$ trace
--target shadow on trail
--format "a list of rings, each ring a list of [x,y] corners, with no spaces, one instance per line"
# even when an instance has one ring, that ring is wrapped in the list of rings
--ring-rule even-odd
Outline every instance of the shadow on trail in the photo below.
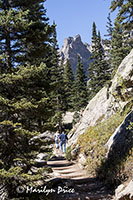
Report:
[[[68,161],[62,156],[56,156],[54,157],[48,161],[48,166],[52,167],[53,171],[53,176],[49,182],[51,186],[55,191],[54,193],[49,196],[54,200],[81,200],[89,199],[90,200],[111,200],[112,198],[113,193],[111,189],[109,189],[95,177],[89,177],[85,172],[85,171],[78,166],[77,163]]]

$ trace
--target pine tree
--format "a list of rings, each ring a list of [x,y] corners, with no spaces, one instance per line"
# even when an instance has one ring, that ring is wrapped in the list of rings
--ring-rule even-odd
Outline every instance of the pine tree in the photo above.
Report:
[[[123,35],[123,43],[126,48],[127,48],[127,52],[126,56],[130,51],[132,47],[133,49],[133,39],[132,35],[133,25],[133,2],[129,0],[112,0],[110,8],[112,13],[114,11],[117,9],[118,11],[117,18],[116,16],[115,23],[121,24],[121,27]]]
[[[113,27],[113,26],[111,18],[110,14],[111,15],[109,12],[107,19],[107,25],[106,26],[107,30],[107,34],[104,36],[107,36],[109,41],[113,40],[112,39]]]
[[[50,52],[49,57],[49,66],[48,64],[49,70],[49,75],[51,90],[52,91],[51,96],[53,107],[54,111],[55,109],[55,114],[53,117],[53,122],[54,122],[57,127],[57,124],[60,132],[62,128],[62,115],[65,111],[65,97],[63,81],[63,77],[64,69],[62,65],[63,64],[60,64],[59,48],[58,48],[56,32],[56,25],[54,21],[52,28],[53,28],[53,32],[51,42]]]
[[[74,102],[75,102],[74,105],[76,111],[79,111],[86,106],[88,101],[87,90],[87,83],[84,70],[83,63],[82,63],[79,55],[78,54],[77,61],[77,67],[76,76],[74,90],[75,91]]]
[[[53,109],[50,104],[49,91],[50,86],[47,77],[47,68],[45,64],[41,64],[39,67],[33,66],[21,67],[17,72],[11,73],[2,74],[0,77],[0,128],[1,135],[0,140],[0,153],[1,157],[0,168],[0,183],[6,183],[8,191],[10,195],[14,195],[14,192],[16,192],[16,186],[31,183],[32,181],[36,181],[43,177],[40,172],[31,175],[28,173],[30,169],[34,164],[34,160],[40,149],[42,142],[46,147],[46,142],[39,140],[36,143],[30,139],[37,135],[41,132],[47,130],[50,122],[49,120],[53,115]]]
[[[101,39],[100,32],[98,32],[98,36],[96,32],[96,27],[95,23],[93,23],[92,40],[92,57],[91,55],[92,62],[89,67],[89,75],[88,73],[89,81],[88,85],[89,89],[89,98],[92,98],[103,86],[103,85],[106,81],[110,79],[109,66],[106,60],[105,59],[104,52],[103,48],[101,44]]]
[[[52,28],[48,23],[48,19],[46,16],[46,9],[44,8],[44,4],[45,0],[37,0],[35,1],[31,0],[27,0],[23,1],[19,0],[20,1],[15,0],[16,7],[18,5],[21,10],[24,11],[28,11],[27,19],[30,24],[28,28],[24,33],[21,40],[23,45],[24,45],[23,49],[25,49],[25,55],[20,55],[20,57],[19,58],[22,64],[25,64],[25,62],[30,64],[34,64],[38,65],[42,62],[46,62],[46,60],[48,56],[49,51],[50,43],[51,38],[53,29]]]
[[[94,21],[93,23],[92,32],[92,52],[94,53],[96,49],[97,37],[96,25]],[[93,55],[92,54],[92,56],[93,56]]]
[[[111,44],[111,60],[114,72],[113,71],[113,75],[117,69],[122,61],[125,57],[129,53],[131,48],[127,43],[125,39],[125,34],[122,27],[121,23],[118,23],[117,19],[116,19],[114,24],[114,28]]]
[[[25,1],[7,0],[2,0],[0,3],[0,24],[1,28],[0,33],[0,59],[3,67],[8,69],[13,70],[14,65],[16,66],[19,64],[23,65],[27,63],[32,64],[38,65],[45,60],[47,56],[48,46],[50,39],[52,31],[51,27],[48,24],[48,19],[45,15],[46,11],[43,4],[45,0],[39,0],[35,1],[29,0]]]
[[[17,185],[37,184],[37,180],[44,179],[43,170],[34,174],[30,174],[29,171],[34,164],[34,160],[37,154],[41,151],[40,147],[43,142],[44,147],[48,144],[46,142],[38,139],[37,141],[31,140],[35,136],[48,129],[52,129],[54,125],[52,119],[57,109],[53,105],[53,96],[50,94],[54,93],[54,89],[51,85],[51,79],[49,79],[49,61],[47,61],[47,65],[42,62],[48,55],[51,50],[49,40],[49,32],[45,33],[45,37],[41,41],[45,48],[38,48],[38,41],[32,41],[33,38],[31,33],[35,32],[40,30],[40,36],[38,35],[38,40],[41,35],[41,29],[36,29],[31,30],[31,26],[34,25],[37,18],[37,11],[36,9],[35,21],[30,19],[29,13],[31,13],[31,19],[35,13],[31,12],[32,5],[35,10],[35,5],[37,6],[44,1],[36,1],[36,5],[34,1],[7,1],[0,1],[0,13],[1,17],[0,22],[1,27],[0,40],[1,47],[0,48],[0,74],[0,130],[1,134],[0,141],[0,184],[5,183],[9,193],[12,196],[16,195],[16,189]],[[35,51],[40,50],[39,54],[34,57],[34,53],[31,54],[34,45]],[[45,26],[45,22],[41,23],[41,16],[43,15],[38,13],[38,17],[39,23]],[[21,3],[27,5],[23,11]],[[17,65],[24,62],[24,66],[19,66]],[[50,31],[52,31],[54,27],[50,27]],[[46,52],[41,52],[45,49],[46,47]],[[44,32],[44,28],[42,25],[42,29]],[[29,6],[29,12],[28,9],[28,4]],[[31,56],[29,60],[29,55]],[[38,23],[36,23],[37,27]]]
[[[121,25],[119,23],[115,22],[115,24],[113,34],[111,46],[111,57],[113,69],[116,70],[125,56],[123,50],[122,45],[123,47],[122,31]]]
[[[107,19],[107,23],[106,27],[107,29],[107,34],[105,36],[108,38],[105,40],[106,44],[105,42],[106,48],[104,50],[104,54],[106,55],[106,59],[108,63],[108,64],[110,67],[111,72],[113,70],[112,66],[111,62],[112,64],[111,57],[111,45],[113,30],[113,26],[110,14],[109,12]]]
[[[74,88],[74,77],[71,66],[69,60],[67,60],[65,65],[63,78],[64,86],[65,94],[65,98],[66,110],[73,110],[73,105],[74,107],[73,103],[73,99],[74,91],[73,92]]]
[[[133,20],[132,16],[133,14],[133,2],[130,0],[112,0],[111,3],[111,4],[110,8],[112,12],[116,10],[117,8],[118,10],[118,14],[116,19],[121,23],[123,28],[126,30],[127,30],[131,31],[133,28],[133,22],[132,24]]]
[[[21,35],[21,31],[19,30],[25,30],[29,24],[28,23],[26,19],[27,13],[28,15],[27,11],[23,12],[21,11],[23,10],[19,10],[13,9],[15,8],[11,6],[12,1],[6,0],[2,0],[4,1],[0,1],[0,28],[1,26],[0,33],[0,55],[1,71],[5,71],[9,70],[12,71],[13,69],[14,64],[16,60],[16,57],[18,53],[19,46],[17,44],[19,35]]]
[[[118,13],[116,19],[115,18],[114,28],[112,36],[111,47],[111,59],[113,70],[114,70],[113,74],[114,76],[115,72],[124,58],[130,51],[133,46],[132,45],[132,35],[131,37],[132,29],[132,20],[133,4],[130,0],[126,1],[127,0],[112,0],[110,10],[111,8],[111,12],[116,11],[114,10],[118,9]]]

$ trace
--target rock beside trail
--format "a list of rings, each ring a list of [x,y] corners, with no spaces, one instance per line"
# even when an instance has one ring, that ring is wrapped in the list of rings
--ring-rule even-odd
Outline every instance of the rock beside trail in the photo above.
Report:
[[[8,198],[8,191],[6,187],[6,185],[2,184],[0,184],[0,200],[7,200]]]
[[[39,140],[37,139],[42,139],[47,142],[53,142],[54,140],[54,133],[49,131],[47,131],[45,132],[40,134],[40,135],[34,137],[29,141],[32,142]]]
[[[133,180],[132,180],[126,185],[122,184],[119,186],[118,187],[115,191],[115,200],[133,200]]]
[[[46,160],[35,159],[35,163],[34,166],[38,168],[46,166],[47,162]]]
[[[49,152],[52,151],[54,139],[54,133],[50,132],[51,131],[47,131],[39,135],[32,138],[29,143],[31,143],[35,145],[38,145],[39,143],[39,141],[40,139],[44,141],[44,145],[42,145],[41,144],[40,149],[42,152],[38,154],[34,161],[34,166],[38,168],[43,167],[47,164],[48,156],[49,158],[49,153],[47,153],[45,152]],[[44,151],[45,153],[43,153]]]
[[[123,110],[124,108],[127,104],[129,99],[133,93],[133,86],[132,88],[133,82],[133,50],[132,50],[129,55],[127,55],[120,65],[114,77],[111,81],[109,86],[107,87],[103,87],[96,95],[88,104],[84,111],[80,120],[73,128],[69,134],[68,136],[69,138],[69,146],[76,143],[77,139],[78,139],[79,135],[83,134],[88,127],[96,125],[97,123],[102,121],[106,119],[112,115],[120,109]]]
[[[131,129],[130,128],[130,124],[133,123],[133,111],[131,111],[127,116],[120,126],[118,127],[114,133],[110,138],[106,144],[106,146],[108,149],[107,158],[112,157],[112,154],[116,154],[113,156],[115,157],[117,153],[118,154],[125,155],[125,153],[129,151],[132,148],[133,144],[133,134]]]

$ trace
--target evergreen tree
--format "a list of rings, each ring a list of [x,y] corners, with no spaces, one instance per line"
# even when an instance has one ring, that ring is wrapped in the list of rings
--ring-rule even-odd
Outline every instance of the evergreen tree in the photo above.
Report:
[[[74,90],[74,77],[71,66],[69,60],[67,60],[65,65],[63,79],[64,84],[65,96],[65,100],[66,110],[73,110],[73,105],[74,107],[73,102],[73,94],[74,96],[73,92],[74,94],[73,88]]]
[[[114,25],[114,29],[111,43],[111,60],[114,72],[113,75],[117,69],[122,61],[125,57],[129,53],[131,48],[127,43],[125,40],[125,33],[123,31],[121,23],[118,23],[116,19]]]
[[[129,0],[112,0],[111,3],[111,4],[110,8],[112,12],[116,10],[117,9],[118,9],[118,13],[117,18],[116,18],[118,22],[122,24],[122,27],[126,30],[127,30],[131,31],[133,28],[133,22],[132,24],[133,20],[132,16],[133,14],[133,1]]]
[[[45,0],[39,0],[35,1],[29,0],[25,1],[7,0],[0,0],[0,28],[1,26],[0,35],[0,59],[3,66],[11,71],[12,71],[12,68],[18,64],[26,64],[26,63],[39,65],[43,61],[45,60],[47,56],[48,46],[50,38],[52,31],[51,27],[48,24],[48,19],[45,15],[46,11],[43,4]]]
[[[89,98],[91,98],[102,88],[104,83],[108,80],[110,79],[109,66],[106,60],[105,59],[104,52],[103,48],[101,44],[101,39],[100,32],[98,32],[98,36],[96,32],[96,27],[94,23],[93,23],[92,40],[92,57],[91,55],[92,62],[89,67],[89,75],[88,73],[89,81],[88,85],[89,89]]]
[[[34,160],[40,149],[42,142],[46,147],[46,142],[38,139],[38,141],[30,140],[35,136],[39,134],[39,133],[48,129],[50,123],[50,119],[53,115],[53,109],[50,104],[49,91],[50,86],[47,77],[47,68],[45,64],[41,64],[39,67],[33,66],[22,67],[16,72],[12,73],[8,73],[0,75],[0,130],[1,134],[0,141],[0,183],[6,183],[8,191],[10,195],[15,195],[17,185],[30,184],[33,180],[35,184],[35,182],[43,177],[42,173],[38,172],[36,175],[34,174],[31,175],[28,173],[30,169],[34,164]]]
[[[123,44],[122,31],[121,24],[120,24],[116,22],[115,21],[113,35],[111,45],[111,57],[113,69],[116,70],[125,56],[123,51],[123,47],[122,49]]]
[[[44,170],[31,175],[29,171],[34,164],[34,160],[37,154],[41,151],[40,147],[43,142],[44,148],[43,152],[48,142],[37,139],[36,144],[32,137],[35,136],[46,130],[51,129],[54,125],[52,117],[54,116],[56,111],[55,104],[53,106],[53,96],[50,94],[54,93],[54,89],[51,85],[51,79],[49,79],[49,70],[48,65],[50,62],[46,59],[51,49],[49,41],[51,32],[45,32],[45,37],[43,37],[44,26],[46,25],[42,17],[42,24],[41,22],[41,16],[43,16],[43,6],[42,9],[42,13],[38,14],[38,21],[37,21],[37,9],[35,13],[30,12],[32,11],[32,4],[35,11],[35,6],[41,6],[43,1],[32,1],[11,1],[0,1],[0,24],[1,28],[0,33],[0,45],[1,43],[0,52],[0,106],[0,130],[1,134],[0,139],[0,184],[6,184],[9,194],[9,198],[16,196],[16,186],[25,184],[23,185],[37,184],[37,180],[44,179]],[[37,29],[41,36],[37,35],[38,40],[34,41],[34,30],[37,34]],[[45,48],[40,47],[38,50],[39,37],[42,37],[41,43]],[[39,54],[34,55],[33,50],[34,46],[35,51],[40,50]],[[24,62],[24,66],[19,67],[17,64],[19,64]],[[38,22],[42,25],[42,29],[38,28]],[[30,19],[30,14],[32,19],[34,14],[35,14],[35,20]],[[24,10],[21,4],[27,5]],[[47,65],[41,61],[47,60]],[[32,25],[37,28],[32,30]],[[52,31],[54,27],[50,27],[50,31]],[[42,52],[42,51],[46,48],[46,51]],[[36,26],[34,25],[36,20]]]
[[[55,115],[53,116],[53,120],[56,126],[58,123],[59,131],[61,131],[62,127],[62,115],[65,111],[65,97],[63,81],[63,77],[64,69],[62,65],[60,62],[59,58],[60,58],[58,49],[59,50],[56,37],[56,26],[54,21],[52,28],[53,28],[53,32],[51,42],[50,52],[49,57],[49,66],[48,64],[49,71],[49,75],[51,90],[52,91],[51,96],[53,107],[55,111]]]
[[[111,49],[111,59],[113,70],[114,70],[113,75],[126,55],[128,54],[133,46],[132,45],[132,39],[131,35],[132,31],[132,20],[133,4],[130,0],[126,1],[127,0],[112,0],[110,9],[111,9],[112,12],[117,9],[118,9],[118,13],[116,19],[115,18],[114,29],[112,34]]]
[[[77,61],[77,66],[76,77],[74,87],[75,94],[74,99],[74,106],[76,111],[79,111],[86,106],[88,101],[87,90],[87,83],[85,75],[84,68],[79,55],[78,54]]]
[[[107,25],[106,26],[107,30],[107,34],[104,36],[107,36],[109,41],[113,40],[112,39],[113,27],[113,26],[110,14],[109,12],[107,19]]]
[[[133,25],[133,2],[129,0],[112,0],[110,9],[111,9],[112,12],[116,10],[117,8],[118,12],[117,17],[116,16],[115,23],[121,24],[121,27],[123,35],[123,41],[124,45],[127,49],[127,55],[130,51],[132,47],[133,49],[133,39],[132,35]]]
[[[113,30],[113,26],[110,14],[109,12],[107,19],[107,25],[106,26],[107,30],[107,34],[105,35],[107,38],[105,41],[106,48],[104,50],[104,54],[106,55],[106,59],[108,63],[108,64],[110,67],[111,72],[113,70],[112,66],[111,55],[111,45]]]
[[[97,38],[97,33],[96,26],[95,22],[93,22],[92,33],[92,52],[95,52],[96,48]]]

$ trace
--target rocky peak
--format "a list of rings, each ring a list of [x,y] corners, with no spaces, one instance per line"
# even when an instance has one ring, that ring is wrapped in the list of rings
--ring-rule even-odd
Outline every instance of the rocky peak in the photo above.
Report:
[[[78,34],[79,35],[76,35],[73,41],[74,42],[78,43],[82,43],[81,38],[82,37]]]
[[[91,61],[90,60],[91,53],[89,49],[89,45],[87,43],[85,44],[83,43],[80,35],[79,34],[77,35],[73,38],[74,37],[69,37],[64,40],[64,44],[61,50],[60,51],[61,58],[63,59],[65,65],[67,59],[69,59],[72,69],[74,73],[75,74],[76,74],[77,62],[77,55],[80,55],[82,61],[84,66],[84,70],[87,76],[88,72],[88,68]]]

